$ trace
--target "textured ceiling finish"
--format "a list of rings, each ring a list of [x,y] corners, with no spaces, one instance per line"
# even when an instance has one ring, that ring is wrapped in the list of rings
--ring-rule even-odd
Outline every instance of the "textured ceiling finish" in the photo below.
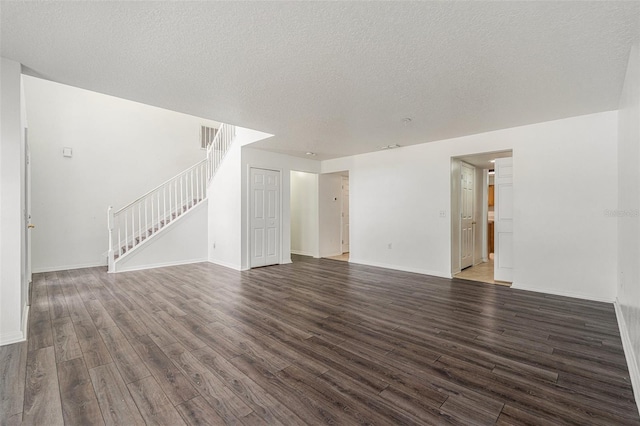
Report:
[[[408,145],[617,108],[630,46],[637,33],[638,2],[600,2],[92,2],[2,2],[1,7],[1,55],[20,62],[33,73],[55,81],[203,117],[256,129],[277,135],[257,144],[265,148],[301,155],[308,151],[318,152],[317,160],[376,150],[379,146],[393,144]],[[413,119],[407,126],[401,121],[406,117]]]

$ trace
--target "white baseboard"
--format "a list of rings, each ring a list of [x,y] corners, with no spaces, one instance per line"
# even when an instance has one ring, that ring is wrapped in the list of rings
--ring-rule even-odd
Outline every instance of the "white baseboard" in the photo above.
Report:
[[[2,346],[21,342],[27,339],[28,324],[29,312],[29,306],[25,305],[23,308],[23,314],[21,320],[21,330],[13,332],[0,335],[0,346]]]
[[[318,258],[317,254],[311,253],[312,252],[293,250],[292,248],[291,253],[292,254],[305,256],[314,257]]]
[[[636,355],[633,350],[633,346],[630,337],[628,329],[617,298],[614,305],[624,351],[630,376],[636,404],[636,407],[640,414],[640,372]]]
[[[320,257],[322,258],[333,257],[340,256],[344,253],[340,252],[333,252],[335,253],[321,254]]]
[[[164,267],[175,266],[197,263],[206,262],[209,260],[205,258],[199,258],[195,259],[181,261],[169,262],[165,262],[140,266],[130,267],[132,268],[122,267],[121,269],[116,267],[115,273],[126,272],[151,269]]]
[[[614,303],[615,300],[611,298],[602,297],[579,293],[575,292],[559,291],[555,289],[532,287],[515,282],[511,286],[512,289],[515,289],[529,291],[540,293],[567,297],[600,302],[610,303]]]
[[[23,335],[25,340],[28,338],[28,322],[30,310],[30,306],[26,305],[25,304],[23,311],[22,324],[21,326]]]
[[[234,264],[225,262],[224,261],[214,260],[209,259],[208,262],[221,266],[232,269],[237,271],[241,271],[246,270],[246,268],[244,269],[239,265]]]
[[[0,336],[0,346],[8,345],[11,344],[21,342],[26,340],[23,331],[15,331],[17,332],[8,333],[1,335]]]
[[[418,268],[414,268],[395,265],[376,262],[365,261],[358,259],[354,259],[352,258],[348,261],[351,263],[364,265],[378,267],[382,268],[414,273],[439,277],[444,278],[451,278],[450,274],[437,271],[432,271]]]
[[[32,273],[39,273],[60,271],[69,270],[88,268],[95,267],[107,266],[107,261],[106,256],[104,262],[96,262],[81,264],[66,265],[54,266],[38,267],[32,268]]]

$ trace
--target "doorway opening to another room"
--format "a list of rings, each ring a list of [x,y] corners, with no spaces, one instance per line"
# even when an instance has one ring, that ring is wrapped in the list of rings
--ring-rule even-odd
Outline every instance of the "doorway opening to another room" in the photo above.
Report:
[[[319,175],[319,203],[320,257],[342,261],[349,261],[351,244],[350,233],[350,214],[349,171],[332,173]]]
[[[512,151],[503,151],[452,158],[451,171],[451,252],[452,277],[501,285],[510,285],[512,281],[513,267],[512,244],[513,231],[512,208],[513,195],[512,174]],[[496,187],[496,172],[499,168],[500,172]]]
[[[290,192],[291,254],[345,261],[349,261],[349,255],[351,247],[350,230],[350,217],[349,172],[345,171],[333,173],[319,174],[291,171]]]

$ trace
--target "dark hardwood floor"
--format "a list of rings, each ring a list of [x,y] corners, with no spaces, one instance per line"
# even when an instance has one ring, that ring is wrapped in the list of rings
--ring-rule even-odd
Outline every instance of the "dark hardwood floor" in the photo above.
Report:
[[[0,423],[4,425],[181,424],[461,424],[640,424],[612,305],[527,292],[477,282],[443,279],[328,260],[296,257],[294,263],[239,272],[206,263],[110,275],[102,267],[35,275],[28,342],[0,347]]]

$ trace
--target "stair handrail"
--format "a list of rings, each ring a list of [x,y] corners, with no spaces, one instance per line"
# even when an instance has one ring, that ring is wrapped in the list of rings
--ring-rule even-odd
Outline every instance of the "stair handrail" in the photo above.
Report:
[[[197,205],[207,197],[207,160],[203,159],[194,165],[172,177],[116,211],[110,206],[108,210],[108,222],[109,242],[108,259],[110,272],[114,270],[115,261],[137,247],[144,241],[157,233],[160,229],[169,224]]]
[[[207,181],[210,182],[229,149],[235,137],[236,131],[236,126],[228,124],[222,124],[218,130],[212,142],[207,147]]]
[[[109,239],[108,261],[109,271],[115,271],[115,261],[128,254],[146,240],[152,237],[163,228],[168,225],[201,202],[207,197],[207,188],[235,138],[236,127],[228,124],[222,124],[211,142],[207,147],[206,158],[162,183],[116,211],[110,205],[107,212]]]
[[[145,198],[154,192],[158,190],[169,183],[169,182],[173,181],[177,179],[182,175],[186,174],[193,169],[194,169],[206,162],[206,159],[203,159],[189,168],[184,170],[176,175],[168,179],[164,182],[154,188],[123,207],[118,210],[114,212],[114,216]]]

